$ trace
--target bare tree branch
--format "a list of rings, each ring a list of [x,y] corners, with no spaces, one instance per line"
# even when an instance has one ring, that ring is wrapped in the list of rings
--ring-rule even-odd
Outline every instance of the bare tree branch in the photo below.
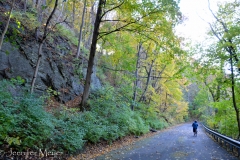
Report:
[[[130,22],[114,30],[107,32],[100,32],[98,39],[100,39],[104,36],[108,35],[115,32],[120,31],[127,26],[131,25],[132,24],[136,23],[136,21],[132,21],[134,22]]]
[[[209,0],[208,1],[208,7],[215,19],[221,24],[223,28],[225,33],[229,33],[229,31],[225,23],[218,18],[213,12],[211,9]],[[235,49],[231,46],[230,46],[225,48],[227,51],[228,52],[233,55],[234,58],[237,63],[239,60],[236,53]],[[224,38],[220,38],[216,32],[216,30],[215,32],[211,24],[209,23],[211,29],[214,35],[218,38],[220,42],[222,41],[227,42],[227,41],[231,44],[233,44],[232,40],[229,38],[226,40]]]
[[[100,19],[102,19],[108,12],[112,11],[117,8],[118,8],[122,5],[124,4],[124,0],[123,2],[116,6],[110,9],[103,13]]]
[[[220,20],[213,12],[210,6],[210,1],[208,0],[208,7],[210,11],[216,20],[220,23],[221,23],[226,33],[227,31],[228,33],[228,30],[225,23]]]
[[[158,79],[165,78],[174,78],[172,77],[168,77],[156,76],[149,76],[152,78]],[[147,77],[145,77],[139,76],[139,78],[149,78]]]
[[[100,66],[103,68],[114,71],[125,72],[133,75],[133,73],[126,70],[116,69],[111,68],[106,66]]]
[[[125,20],[116,20],[112,19],[114,20],[107,19],[105,20],[101,20],[101,22],[128,22]]]
[[[209,22],[209,25],[211,29],[211,30],[213,33],[218,39],[220,41],[224,40],[225,39],[221,39],[213,28],[211,24]]]
[[[117,28],[117,29],[107,32],[100,32],[99,35],[98,39],[101,39],[102,37],[115,32],[120,31],[126,27],[132,24],[134,24],[141,20],[142,19],[152,14],[158,13],[160,11],[156,10],[157,11],[154,10],[148,14],[144,15],[140,18],[136,19],[138,20],[132,21],[122,26]],[[157,9],[156,7],[155,9]]]
[[[66,21],[67,17],[67,15],[64,20],[60,22],[55,23],[54,25],[46,35],[46,38],[51,32],[52,34],[52,32],[56,27],[57,25],[63,23],[68,23]]]

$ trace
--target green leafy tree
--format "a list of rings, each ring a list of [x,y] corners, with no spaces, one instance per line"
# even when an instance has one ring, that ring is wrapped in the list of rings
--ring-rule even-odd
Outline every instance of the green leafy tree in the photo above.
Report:
[[[158,23],[167,23],[166,17],[170,18],[173,22],[177,21],[178,12],[177,3],[174,1],[146,1],[143,3],[139,3],[134,1],[128,2],[129,1],[119,2],[114,2],[108,3],[108,1],[99,1],[94,28],[91,48],[90,52],[87,72],[82,101],[81,104],[82,108],[84,106],[89,95],[89,91],[90,85],[91,75],[94,63],[97,41],[102,38],[106,36],[115,32],[124,31],[128,31],[140,33],[146,36],[144,33],[153,32],[157,30]],[[157,18],[162,17],[157,23],[154,23]],[[104,26],[112,24],[111,25],[115,27],[110,28]],[[111,18],[108,18],[107,14],[111,14],[112,12]],[[102,26],[100,30],[100,23],[102,23]],[[116,13],[116,15],[112,14]]]
[[[214,24],[209,24],[210,26],[212,35],[216,37],[218,40],[218,49],[225,53],[228,56],[229,60],[225,61],[225,63],[230,65],[230,69],[231,73],[230,77],[231,81],[231,93],[232,103],[236,114],[236,118],[238,126],[238,136],[240,136],[240,119],[239,104],[237,104],[236,97],[236,84],[235,86],[236,80],[235,81],[236,76],[236,72],[239,72],[237,64],[239,63],[238,55],[239,39],[238,33],[239,27],[237,19],[239,18],[236,13],[235,10],[239,8],[239,2],[235,1],[234,3],[226,3],[220,6],[218,11],[217,14],[213,13],[212,9],[211,11],[210,2],[209,5],[209,9],[216,20]]]

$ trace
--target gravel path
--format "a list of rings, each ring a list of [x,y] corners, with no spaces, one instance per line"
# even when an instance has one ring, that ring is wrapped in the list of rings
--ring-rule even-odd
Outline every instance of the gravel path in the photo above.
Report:
[[[198,132],[198,136],[194,138],[192,130],[191,123],[186,123],[161,131],[152,137],[144,139],[144,140],[136,142],[134,145],[128,146],[122,148],[96,158],[95,160],[153,160],[235,160],[239,159],[233,156],[206,135],[201,125],[199,125]]]

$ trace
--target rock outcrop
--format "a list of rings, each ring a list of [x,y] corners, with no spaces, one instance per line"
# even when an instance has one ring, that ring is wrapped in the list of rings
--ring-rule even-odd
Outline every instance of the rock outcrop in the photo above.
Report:
[[[71,55],[70,52],[73,48],[67,41],[61,37],[58,37],[54,39],[56,46],[52,46],[52,43],[46,42],[43,47],[43,55],[38,74],[36,81],[35,89],[35,93],[39,95],[46,93],[46,90],[50,87],[55,90],[61,93],[57,96],[58,100],[65,103],[73,99],[83,93],[83,84],[80,80],[79,75],[76,75],[75,69],[73,63],[74,56]],[[15,78],[18,76],[26,80],[26,85],[30,85],[31,83],[35,68],[38,55],[38,43],[34,40],[32,41],[25,41],[17,42],[17,47],[9,43],[4,43],[2,49],[0,52],[0,79],[6,79]],[[91,91],[101,88],[101,84],[95,72],[92,75],[92,84]]]

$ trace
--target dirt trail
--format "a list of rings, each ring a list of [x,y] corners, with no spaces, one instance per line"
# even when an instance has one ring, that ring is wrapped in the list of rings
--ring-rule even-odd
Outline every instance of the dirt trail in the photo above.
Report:
[[[96,158],[94,160],[108,160],[106,159],[113,160],[235,160],[239,159],[229,153],[206,135],[201,125],[199,125],[198,132],[198,136],[194,138],[192,131],[191,123],[184,123],[186,124],[179,125],[163,131],[159,131],[159,133],[152,137],[137,142],[133,145],[124,147],[122,148]]]

